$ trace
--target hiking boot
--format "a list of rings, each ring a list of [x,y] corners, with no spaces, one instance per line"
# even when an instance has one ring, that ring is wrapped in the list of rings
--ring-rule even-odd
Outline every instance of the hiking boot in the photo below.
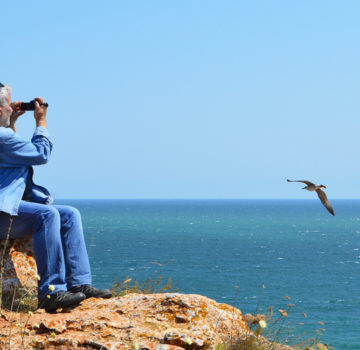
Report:
[[[82,300],[86,299],[86,295],[82,293],[71,293],[67,291],[61,291],[56,293],[46,296],[40,299],[38,304],[38,308],[45,309],[46,312],[53,312],[60,308],[65,308],[77,306]],[[50,298],[47,297],[50,296]]]
[[[86,298],[92,298],[90,297],[99,298],[111,298],[112,296],[112,292],[108,289],[98,289],[90,285],[81,285],[71,288],[69,291],[73,293],[76,293],[80,292],[84,294],[85,294]]]

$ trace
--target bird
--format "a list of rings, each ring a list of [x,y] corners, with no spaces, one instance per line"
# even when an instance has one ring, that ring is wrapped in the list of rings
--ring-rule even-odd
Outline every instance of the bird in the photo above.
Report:
[[[333,209],[325,193],[321,188],[326,188],[326,186],[322,185],[316,185],[313,183],[309,181],[305,180],[291,180],[287,179],[288,182],[301,182],[307,185],[302,189],[305,189],[309,191],[316,191],[319,198],[321,202],[330,213],[334,216],[335,216],[334,210]]]

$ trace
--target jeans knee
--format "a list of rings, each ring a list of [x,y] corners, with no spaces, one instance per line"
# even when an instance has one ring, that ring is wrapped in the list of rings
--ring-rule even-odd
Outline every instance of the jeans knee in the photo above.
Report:
[[[43,226],[44,227],[51,227],[55,228],[60,226],[60,215],[58,211],[53,207],[49,205],[44,205],[44,207],[36,213],[35,214],[34,219],[33,230],[35,233],[41,231]]]
[[[41,213],[43,217],[49,220],[58,220],[60,219],[60,215],[58,211],[54,207],[49,205],[50,206],[45,206],[45,207],[42,211],[42,213]]]
[[[70,206],[63,206],[60,211],[60,214],[62,218],[62,220],[67,221],[69,220],[74,221],[81,221],[81,216],[80,212],[77,208]]]

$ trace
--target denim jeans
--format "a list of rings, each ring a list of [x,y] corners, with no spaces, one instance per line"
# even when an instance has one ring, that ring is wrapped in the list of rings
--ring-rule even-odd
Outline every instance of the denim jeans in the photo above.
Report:
[[[22,237],[28,235],[32,235],[33,241],[35,258],[40,279],[38,285],[38,294],[39,298],[59,291],[65,291],[75,286],[80,285],[87,284],[91,285],[91,271],[84,239],[80,213],[77,209],[69,206],[59,205],[47,205],[23,201],[21,201],[19,207],[18,216],[13,216],[13,221],[10,235],[10,239]],[[0,239],[6,238],[10,220],[10,215],[0,211]],[[55,287],[54,291],[49,291],[49,284]]]

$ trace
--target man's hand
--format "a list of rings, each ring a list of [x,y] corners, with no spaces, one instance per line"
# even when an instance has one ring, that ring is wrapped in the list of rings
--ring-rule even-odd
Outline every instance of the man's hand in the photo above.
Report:
[[[10,119],[10,123],[9,127],[13,129],[16,133],[17,129],[16,126],[16,122],[19,116],[20,116],[27,112],[21,110],[20,107],[23,102],[24,101],[16,101],[18,102],[14,102],[10,105],[13,111],[9,119]]]
[[[46,119],[47,107],[43,106],[45,105],[40,105],[43,104],[45,102],[43,98],[39,97],[37,97],[35,98],[35,102],[34,119],[35,117],[37,127],[41,126],[46,128]]]

